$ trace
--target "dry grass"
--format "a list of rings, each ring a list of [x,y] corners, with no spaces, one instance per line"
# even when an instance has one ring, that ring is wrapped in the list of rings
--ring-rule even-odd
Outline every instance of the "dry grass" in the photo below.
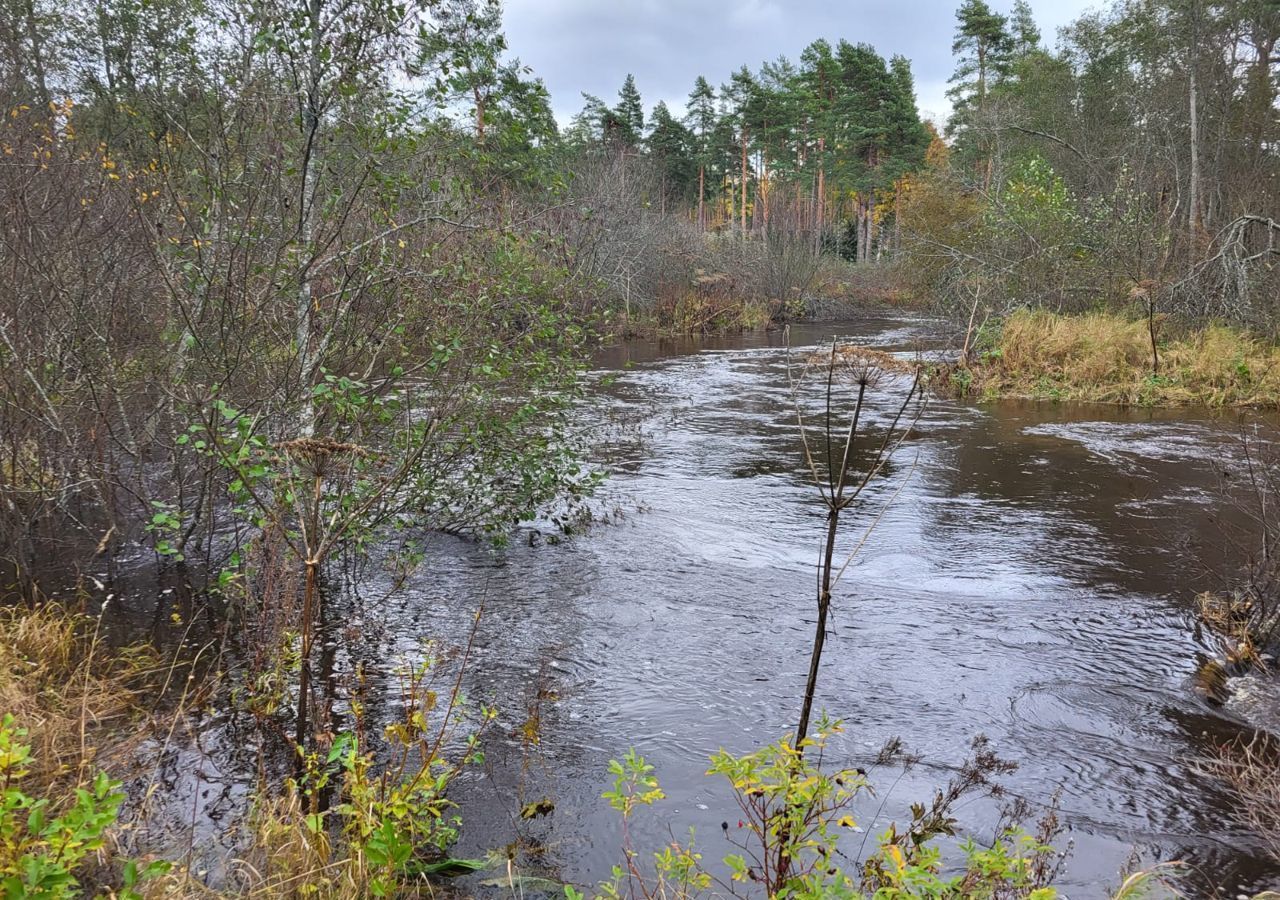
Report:
[[[1271,606],[1249,590],[1232,592],[1203,592],[1196,597],[1197,612],[1202,622],[1222,639],[1224,646],[1224,665],[1231,671],[1252,667],[1263,671],[1267,669],[1265,652],[1269,649],[1280,627],[1280,619]]]
[[[106,646],[100,638],[98,620],[47,602],[0,609],[0,711],[12,714],[32,749],[32,764],[22,789],[32,795],[49,799],[55,811],[75,800],[75,788],[85,787],[100,769],[120,775],[119,768],[134,768],[137,737],[152,730],[136,728],[139,718],[147,714],[143,701],[153,698],[166,681],[175,681],[174,668],[145,645]],[[364,894],[347,875],[350,862],[332,863],[326,838],[305,827],[306,814],[295,791],[274,799],[266,791],[252,820],[253,851],[233,864],[238,873],[239,888],[231,891],[206,888],[181,865],[138,887],[145,898],[286,898],[305,893],[330,900],[354,900]],[[114,881],[110,861],[121,834],[118,827],[109,832],[109,849],[101,852],[96,869],[79,873],[90,885],[104,877],[106,885]]]
[[[40,599],[30,604],[0,608],[0,713],[13,716],[17,743],[30,747],[31,756],[17,789],[45,804],[47,819],[69,812],[90,789],[100,772],[119,780],[140,767],[139,745],[152,730],[138,727],[166,685],[176,680],[177,666],[166,664],[155,651],[146,645],[110,646],[102,641],[99,620]],[[118,883],[120,853],[128,857],[126,827],[118,823],[104,832],[106,844],[78,866],[74,874],[85,884],[105,888]],[[165,896],[183,896],[176,879],[164,878],[153,886],[166,885]],[[133,808],[138,815],[145,814],[145,802]]]
[[[0,707],[26,729],[35,761],[30,780],[46,788],[57,783],[79,783],[96,767],[100,769],[104,733],[123,725],[139,712],[142,693],[152,685],[147,675],[161,670],[159,658],[147,647],[105,648],[100,641],[96,620],[47,602],[32,606],[0,609]],[[110,744],[119,749],[119,739]]]
[[[360,882],[348,877],[352,861],[342,856],[335,857],[328,833],[324,830],[314,831],[304,826],[309,810],[305,801],[293,787],[287,787],[282,796],[259,795],[251,820],[252,851],[235,863],[240,896],[270,898],[294,896],[303,887],[308,895],[329,900],[360,897]]]
[[[969,368],[973,380],[957,369],[950,381],[984,396],[1085,401],[1147,406],[1280,407],[1280,348],[1239,330],[1216,325],[1174,336],[1167,322],[1158,322],[1159,368],[1154,374],[1148,322],[1102,312],[1073,316],[1022,310],[1007,317],[997,340]]]
[[[1212,775],[1225,781],[1234,796],[1237,812],[1250,826],[1261,839],[1268,853],[1280,862],[1280,740],[1261,731],[1252,741],[1241,740],[1219,748],[1214,756],[1204,763],[1205,769]]]
[[[654,306],[629,322],[622,323],[627,330],[633,333],[681,334],[723,334],[762,329],[768,325],[773,314],[770,304],[762,300],[743,295],[725,275],[698,275],[692,288],[671,287],[663,290]]]
[[[1185,873],[1186,866],[1177,860],[1159,864],[1149,869],[1126,873],[1122,882],[1111,895],[1111,900],[1150,900],[1150,898],[1168,898],[1172,900],[1186,896],[1179,888],[1179,880]]]

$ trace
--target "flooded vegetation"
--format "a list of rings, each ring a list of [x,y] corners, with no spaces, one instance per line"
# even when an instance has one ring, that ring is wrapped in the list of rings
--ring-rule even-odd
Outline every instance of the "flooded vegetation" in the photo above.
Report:
[[[1226,884],[1234,891],[1261,890],[1280,873],[1206,761],[1237,737],[1280,727],[1271,676],[1233,672],[1218,695],[1198,690],[1197,669],[1223,653],[1218,637],[1198,624],[1197,593],[1217,586],[1230,551],[1221,522],[1232,514],[1221,476],[1244,464],[1237,419],[1092,405],[974,404],[931,398],[891,463],[867,488],[875,536],[851,563],[834,605],[816,703],[844,719],[844,731],[827,737],[824,760],[842,769],[865,770],[879,789],[848,804],[861,847],[953,776],[979,733],[1016,768],[999,778],[1004,794],[964,804],[959,816],[964,834],[992,834],[1009,802],[1025,803],[1034,817],[1052,806],[1064,827],[1056,846],[1068,851],[1055,884],[1074,895],[1113,886],[1132,856],[1143,866],[1178,859],[1193,893]],[[600,797],[611,785],[607,761],[633,746],[656,768],[667,800],[630,830],[636,846],[658,846],[695,827],[710,855],[726,821],[739,821],[731,792],[705,774],[713,753],[751,751],[793,728],[814,626],[809,603],[824,524],[796,427],[787,367],[837,335],[911,360],[937,342],[928,322],[872,320],[841,326],[792,326],[789,350],[781,334],[621,345],[601,353],[581,415],[603,439],[593,452],[613,473],[582,533],[568,536],[546,519],[522,527],[502,549],[443,535],[427,540],[421,565],[401,583],[370,564],[339,568],[355,590],[333,594],[321,677],[334,693],[334,728],[347,728],[357,697],[377,720],[394,719],[407,701],[400,666],[433,653],[424,641],[466,651],[461,684],[470,704],[496,710],[478,739],[484,760],[459,773],[448,795],[466,815],[453,855],[471,860],[508,846],[519,874],[586,885],[607,877],[623,846],[622,822]],[[288,755],[266,753],[249,720],[219,699],[164,738],[147,834],[198,834],[191,863],[204,882],[236,881],[225,860],[251,847],[252,799],[264,764],[288,769]],[[149,639],[166,653],[192,648],[190,618],[211,613],[158,583],[153,561],[141,558],[100,616],[104,632]],[[873,396],[864,414],[880,428],[896,414],[900,392]],[[903,770],[880,753],[899,738],[916,762]],[[841,556],[862,538],[857,526],[840,537]],[[242,650],[230,642],[223,665],[235,669]],[[490,862],[467,890],[500,874]],[[85,601],[96,611],[105,596],[90,585]]]
[[[1258,0],[1124,0],[1078,15],[970,0],[925,11],[840,9],[811,0],[579,5],[478,0],[8,0],[0,5],[0,887],[3,900],[418,897],[595,900],[1040,900],[1153,896],[1265,900],[1280,887],[1280,266],[1280,121],[1275,61],[1280,8]],[[622,82],[615,104],[587,92],[577,115],[557,105],[569,71],[579,88]],[[558,96],[516,52],[536,53]]]
[[[1247,890],[1272,884],[1278,871],[1236,819],[1234,801],[1196,762],[1239,734],[1280,725],[1238,685],[1221,706],[1195,693],[1196,666],[1220,652],[1214,635],[1197,628],[1196,593],[1217,583],[1225,546],[1218,522],[1226,512],[1216,462],[1239,463],[1236,419],[1088,406],[931,401],[888,477],[871,489],[881,501],[906,481],[844,583],[827,648],[821,704],[847,721],[834,757],[868,768],[886,739],[900,736],[923,762],[859,808],[854,818],[876,833],[946,778],[975,734],[984,733],[1019,769],[1004,780],[1011,793],[1041,808],[1058,793],[1073,846],[1062,883],[1085,897],[1112,883],[1135,848],[1146,859],[1182,859],[1213,875],[1209,884]],[[810,491],[789,400],[785,347],[774,339],[679,342],[628,348],[610,359],[631,364],[605,389],[608,408],[638,422],[635,451],[618,459],[611,488],[635,513],[559,548],[514,546],[500,559],[460,566],[460,595],[488,586],[518,603],[515,630],[526,657],[498,664],[511,684],[542,670],[546,651],[561,698],[541,748],[569,771],[537,788],[560,798],[550,841],[575,846],[567,871],[598,873],[615,855],[617,825],[596,800],[616,735],[657,765],[674,811],[650,833],[658,841],[670,826],[716,836],[726,797],[704,777],[707,757],[720,746],[745,751],[789,726],[803,682],[811,613],[795,616],[812,587],[823,516]],[[871,322],[845,328],[792,328],[792,343],[809,348],[836,333],[909,356],[919,347],[910,322]],[[968,807],[966,827],[991,828],[999,818],[995,803]],[[543,604],[566,596],[578,601],[556,612]]]

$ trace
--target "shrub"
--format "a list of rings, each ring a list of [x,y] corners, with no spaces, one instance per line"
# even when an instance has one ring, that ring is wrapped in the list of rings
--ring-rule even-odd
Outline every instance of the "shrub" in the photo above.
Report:
[[[1235,810],[1262,840],[1264,846],[1273,859],[1280,861],[1280,740],[1263,732],[1250,739],[1242,738],[1219,747],[1215,753],[1202,764],[1205,771],[1224,782],[1235,799]]]
[[[92,868],[97,853],[105,848],[107,832],[115,823],[125,797],[120,784],[102,771],[64,796],[42,796],[25,793],[28,782],[37,763],[32,756],[27,729],[20,727],[10,713],[0,718],[0,888],[6,898],[45,898],[49,900],[77,896],[84,871]],[[143,880],[168,872],[169,864],[157,861],[140,870],[136,861],[125,865],[123,898],[138,897],[133,888]]]
[[[951,875],[934,838],[957,832],[951,810],[960,799],[977,791],[997,791],[990,777],[1010,768],[979,739],[955,779],[928,804],[916,804],[910,827],[900,831],[893,825],[881,835],[877,847],[857,870],[842,867],[841,838],[858,827],[849,812],[850,803],[869,786],[863,773],[856,769],[825,771],[821,763],[829,738],[840,731],[840,724],[823,718],[813,736],[794,746],[790,737],[740,756],[722,750],[713,756],[708,774],[727,779],[741,813],[735,829],[725,822],[726,837],[741,851],[724,857],[729,883],[707,870],[692,834],[687,842],[675,841],[652,856],[652,874],[646,872],[639,854],[630,844],[628,821],[640,810],[665,798],[651,765],[633,750],[609,765],[615,785],[603,795],[624,818],[624,866],[615,867],[613,880],[600,886],[600,897],[639,896],[680,900],[714,896],[716,886],[735,896],[782,897],[809,900],[828,898],[891,900],[898,898],[1018,898],[1052,900],[1058,893],[1047,884],[1056,871],[1054,850],[1047,842],[1058,824],[1051,814],[1035,837],[1015,828],[1005,829],[989,847],[968,839],[961,846],[965,864]],[[570,899],[584,896],[569,887]]]

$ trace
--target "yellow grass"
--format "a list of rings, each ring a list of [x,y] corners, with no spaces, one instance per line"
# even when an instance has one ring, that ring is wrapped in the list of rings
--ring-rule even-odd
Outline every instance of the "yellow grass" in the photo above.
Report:
[[[1154,373],[1148,322],[1103,312],[1069,316],[1043,311],[1017,311],[1006,320],[998,340],[973,362],[970,390],[989,398],[1008,397],[1102,402],[1149,406],[1272,407],[1280,405],[1280,348],[1240,330],[1216,325],[1176,335],[1167,322],[1157,322],[1159,369]],[[966,384],[966,374],[955,372],[951,382]]]
[[[40,604],[30,607],[0,608],[0,711],[12,713],[20,726],[26,728],[36,765],[31,774],[36,783],[47,785],[64,780],[78,782],[93,766],[105,731],[124,724],[138,708],[139,691],[144,687],[143,673],[157,669],[157,658],[148,648],[103,648],[93,619],[74,614],[54,604]]]
[[[763,300],[743,298],[723,289],[719,282],[712,281],[695,289],[666,292],[655,308],[622,325],[632,331],[664,334],[724,334],[758,330],[768,326],[770,319],[770,305]]]

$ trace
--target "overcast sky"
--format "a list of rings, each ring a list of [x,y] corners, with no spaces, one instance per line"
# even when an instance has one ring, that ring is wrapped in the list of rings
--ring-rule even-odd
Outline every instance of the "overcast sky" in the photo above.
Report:
[[[755,72],[763,61],[785,55],[795,61],[804,47],[817,38],[871,43],[886,58],[900,52],[912,61],[921,113],[944,119],[950,108],[944,94],[954,65],[950,52],[958,0],[627,0],[506,0],[504,19],[510,50],[547,82],[557,116],[565,124],[582,106],[580,92],[593,93],[612,105],[627,73],[634,73],[647,109],[662,99],[678,114],[697,75],[702,74],[717,87],[745,62]],[[1030,0],[1047,43],[1054,45],[1057,29],[1098,3],[1094,0]],[[991,6],[1007,14],[1014,0],[991,0]]]

